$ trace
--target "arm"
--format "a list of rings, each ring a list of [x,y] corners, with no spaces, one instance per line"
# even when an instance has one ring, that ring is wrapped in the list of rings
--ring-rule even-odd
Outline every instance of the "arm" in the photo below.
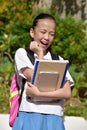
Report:
[[[61,88],[57,90],[49,92],[40,92],[37,87],[33,85],[30,83],[28,83],[28,87],[26,91],[26,94],[31,97],[40,97],[38,98],[43,97],[49,98],[62,99],[67,99],[71,97],[71,90],[69,81],[66,81],[63,87],[64,88]]]
[[[17,72],[20,76],[29,80],[30,82],[33,72],[33,66],[27,55],[27,53],[25,49],[21,48],[20,48],[16,51],[15,56],[15,67]]]
[[[31,69],[27,67],[23,68],[22,67],[21,71],[28,80],[31,80],[33,72],[33,69]]]
[[[57,90],[50,92],[40,92],[37,87],[33,85],[30,83],[28,83],[28,87],[26,91],[26,94],[31,97],[42,97],[51,98],[62,99],[66,99],[71,97],[71,90],[69,81],[66,81],[63,87],[64,88],[61,88]],[[31,50],[32,50],[38,55],[38,59],[43,58],[41,56],[42,52],[44,54],[41,49],[42,48],[38,47],[37,43],[35,47],[35,45],[34,40],[30,45]]]
[[[23,76],[23,74],[26,78],[27,79],[30,81],[33,73],[33,69],[31,69],[33,66],[31,62],[30,62],[28,57],[27,56],[25,49],[21,48],[20,48],[16,51],[15,56],[15,62],[16,68],[19,74],[19,75]],[[37,42],[34,41],[30,43],[30,49],[36,53],[38,57],[36,58],[41,59],[43,58],[43,52],[42,48],[39,47]]]
[[[37,56],[38,59],[43,59],[44,55],[44,51],[43,50],[36,41],[32,41],[30,44],[30,49],[37,54],[38,58]]]
[[[38,58],[37,56],[38,59],[42,59],[44,55],[44,53],[42,49],[42,48],[39,47],[37,42],[33,41],[30,43],[30,49],[37,54]],[[22,67],[21,71],[27,79],[31,79],[33,73],[33,69],[31,69],[27,67],[23,68]]]

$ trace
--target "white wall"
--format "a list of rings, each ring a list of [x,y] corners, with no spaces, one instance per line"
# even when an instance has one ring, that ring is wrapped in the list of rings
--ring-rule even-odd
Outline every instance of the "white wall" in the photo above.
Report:
[[[66,130],[87,130],[87,120],[85,120],[85,119],[81,117],[77,117],[71,116],[70,117],[66,116],[65,119],[64,123],[65,121],[65,126]]]
[[[0,114],[0,130],[11,130],[11,127],[9,127],[9,121],[8,123],[9,117],[9,115],[7,114]]]
[[[64,122],[66,130],[87,130],[87,120],[86,120],[83,118],[79,117],[75,117],[71,116],[71,117],[66,116],[64,120]],[[0,114],[0,130],[11,130],[11,127],[10,129],[8,121],[9,119],[9,115],[7,114]]]

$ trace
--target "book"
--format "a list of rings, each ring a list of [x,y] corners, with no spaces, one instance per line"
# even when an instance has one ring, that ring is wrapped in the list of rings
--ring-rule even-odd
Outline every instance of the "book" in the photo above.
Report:
[[[58,75],[59,77],[58,72],[52,72],[44,71],[40,71],[40,73],[38,75],[38,81],[37,85],[38,85],[40,91],[54,91],[52,90],[56,89],[57,84],[58,80]]]
[[[41,91],[42,91],[46,92],[44,91],[50,92],[48,91],[53,91],[60,88],[61,87],[63,87],[64,82],[66,73],[68,68],[69,62],[68,60],[61,60],[63,61],[57,60],[36,60],[34,66],[34,70],[31,82],[33,84],[37,87],[39,87],[37,88]],[[48,98],[44,99],[47,100],[47,99]],[[49,100],[51,100],[50,98]]]

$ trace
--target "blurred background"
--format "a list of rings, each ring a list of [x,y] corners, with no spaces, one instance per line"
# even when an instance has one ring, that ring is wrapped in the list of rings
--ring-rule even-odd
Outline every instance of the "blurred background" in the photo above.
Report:
[[[75,82],[75,84],[73,88],[72,89],[72,95],[71,99],[66,101],[65,104],[65,111],[64,115],[71,116],[79,116],[83,117],[87,119],[87,0],[34,0],[4,0],[0,0],[0,113],[3,114],[9,114],[9,106],[10,89],[11,79],[14,72],[14,55],[16,50],[20,47],[21,47],[25,48],[29,46],[30,38],[29,34],[29,30],[32,24],[32,22],[35,16],[42,12],[44,12],[52,14],[55,18],[57,22],[56,35],[53,43],[51,48],[52,52],[53,52],[61,56],[70,61],[69,70]]]

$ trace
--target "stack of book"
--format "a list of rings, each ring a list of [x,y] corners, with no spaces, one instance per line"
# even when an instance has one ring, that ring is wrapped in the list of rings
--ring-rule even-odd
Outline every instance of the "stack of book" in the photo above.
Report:
[[[34,67],[34,70],[31,82],[33,84],[37,87],[38,87],[39,90],[42,91],[46,92],[53,91],[60,88],[61,87],[63,87],[65,79],[66,73],[68,68],[69,62],[68,60],[61,60],[63,61],[57,60],[36,60]],[[44,99],[40,99],[36,98],[32,100],[36,101],[40,101],[38,100],[43,101],[41,100],[46,101],[51,101],[54,99],[42,98]]]

